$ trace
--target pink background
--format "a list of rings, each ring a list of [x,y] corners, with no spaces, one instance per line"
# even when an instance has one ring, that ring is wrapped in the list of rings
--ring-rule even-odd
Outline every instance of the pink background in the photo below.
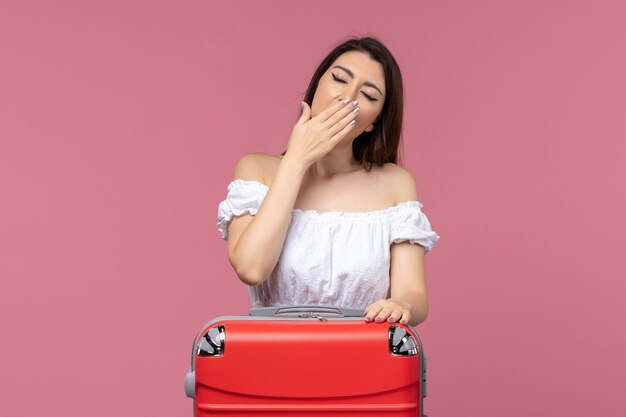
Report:
[[[235,277],[216,227],[217,211],[238,158],[251,150],[278,154],[284,149],[303,94],[316,65],[331,48],[352,35],[375,35],[389,47],[403,70],[406,95],[404,162],[416,177],[424,210],[441,239],[426,259],[431,315],[418,329],[429,361],[429,392],[424,409],[430,416],[612,416],[624,413],[623,379],[626,372],[624,249],[626,102],[626,8],[621,1],[319,1],[312,3],[285,1],[38,1],[2,2],[0,6],[0,264],[1,376],[0,416],[191,416],[192,400],[184,396],[183,379],[189,365],[193,337],[205,322],[219,315],[248,314],[248,288]]]

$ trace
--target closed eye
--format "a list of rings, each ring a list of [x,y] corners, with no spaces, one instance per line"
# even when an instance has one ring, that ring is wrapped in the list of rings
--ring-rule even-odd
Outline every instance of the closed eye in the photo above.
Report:
[[[331,74],[334,80],[343,83],[347,83],[347,82],[337,77],[331,72]],[[362,93],[368,100],[374,102],[372,101],[377,101],[377,99],[375,99],[368,95],[362,92]]]

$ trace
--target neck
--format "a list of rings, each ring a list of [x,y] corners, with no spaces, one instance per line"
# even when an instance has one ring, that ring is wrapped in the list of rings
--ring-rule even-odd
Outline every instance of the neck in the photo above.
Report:
[[[309,176],[318,179],[322,179],[329,178],[337,174],[348,173],[360,170],[363,167],[353,158],[351,142],[340,148],[339,145],[335,146],[332,150],[317,161],[308,169],[307,174]]]

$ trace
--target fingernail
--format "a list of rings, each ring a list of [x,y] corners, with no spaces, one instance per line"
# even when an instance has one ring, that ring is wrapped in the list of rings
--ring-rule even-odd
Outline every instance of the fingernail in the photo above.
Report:
[[[365,317],[365,321],[369,321],[368,322],[371,320],[370,317]]]
[[[347,98],[343,100],[343,104],[346,104],[350,102],[350,100],[351,99]]]
[[[379,322],[382,320],[380,318],[376,318],[376,321]]]
[[[301,106],[302,110],[304,107],[304,103],[305,102],[301,101]]]

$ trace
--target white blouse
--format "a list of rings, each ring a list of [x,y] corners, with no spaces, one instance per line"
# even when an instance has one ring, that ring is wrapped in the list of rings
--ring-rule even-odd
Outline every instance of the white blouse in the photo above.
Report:
[[[400,203],[385,209],[362,212],[322,212],[294,208],[281,254],[274,269],[266,280],[257,286],[248,286],[253,307],[262,307],[292,305],[321,305],[363,309],[379,299],[389,298],[390,280],[390,248],[392,243],[407,241],[422,245],[427,254],[439,238],[421,209],[424,205],[417,200]],[[228,225],[233,216],[238,216],[245,213],[256,214],[269,188],[259,181],[235,179],[228,186],[227,198],[219,204],[217,228],[224,240],[228,238]]]

